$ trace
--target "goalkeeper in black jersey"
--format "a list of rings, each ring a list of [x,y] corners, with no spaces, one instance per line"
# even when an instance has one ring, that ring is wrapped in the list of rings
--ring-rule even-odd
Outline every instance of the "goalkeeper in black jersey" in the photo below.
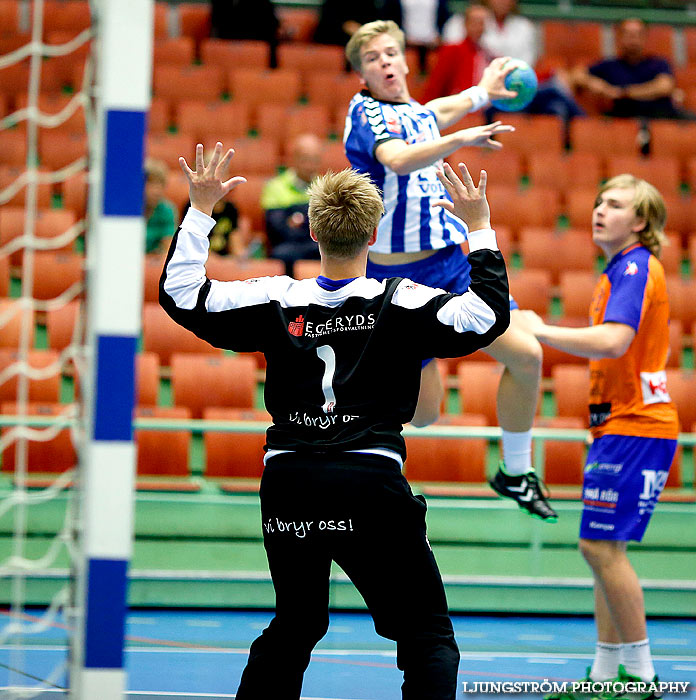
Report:
[[[208,280],[205,270],[213,205],[245,179],[223,177],[233,154],[218,143],[208,166],[204,166],[202,145],[197,146],[195,171],[179,159],[189,182],[191,207],[172,242],[160,283],[160,303],[175,321],[217,347],[238,351],[262,351],[267,358],[265,404],[274,421],[268,432],[260,494],[264,542],[276,595],[276,616],[252,646],[236,697],[240,700],[298,700],[312,649],[327,631],[330,564],[333,560],[344,570],[364,598],[379,634],[397,642],[397,665],[404,673],[403,698],[413,700],[455,700],[459,657],[441,578],[426,536],[424,499],[414,496],[400,470],[406,455],[401,426],[412,419],[417,402],[422,360],[431,357],[458,357],[489,345],[509,324],[508,285],[504,261],[497,247],[485,193],[486,177],[483,171],[477,188],[465,167],[460,167],[461,179],[447,164],[438,176],[451,198],[437,202],[468,225],[472,286],[461,296],[396,278],[380,281],[365,278],[367,254],[383,212],[382,197],[367,176],[349,170],[318,177],[310,187],[309,215],[311,235],[318,242],[322,263],[319,278],[297,281],[286,276],[227,282]]]

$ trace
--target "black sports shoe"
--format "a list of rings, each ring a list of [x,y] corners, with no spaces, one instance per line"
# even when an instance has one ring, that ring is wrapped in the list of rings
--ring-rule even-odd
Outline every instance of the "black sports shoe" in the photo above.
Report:
[[[557,514],[548,503],[547,495],[543,493],[539,480],[534,471],[516,476],[507,475],[502,469],[503,464],[489,484],[501,496],[515,500],[521,509],[528,512],[531,516],[554,524],[558,518]]]

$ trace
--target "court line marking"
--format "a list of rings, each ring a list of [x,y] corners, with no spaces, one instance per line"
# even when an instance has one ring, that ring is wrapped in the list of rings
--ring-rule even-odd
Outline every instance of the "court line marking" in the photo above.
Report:
[[[572,659],[594,659],[593,653],[570,653],[548,652],[541,653],[517,652],[471,652],[461,651],[460,658],[471,661],[493,659],[547,659],[551,664],[555,658],[559,660]],[[126,653],[181,654],[222,654],[233,655],[248,654],[249,649],[233,647],[226,648],[208,647],[203,648],[175,647],[126,647]],[[317,649],[311,655],[316,656],[374,656],[395,658],[396,650],[334,649]],[[38,645],[0,645],[0,651],[20,650],[41,652],[52,651],[66,653],[68,646]],[[653,655],[653,660],[676,663],[685,663],[696,662],[696,656],[671,656]],[[685,670],[695,670],[692,666]]]

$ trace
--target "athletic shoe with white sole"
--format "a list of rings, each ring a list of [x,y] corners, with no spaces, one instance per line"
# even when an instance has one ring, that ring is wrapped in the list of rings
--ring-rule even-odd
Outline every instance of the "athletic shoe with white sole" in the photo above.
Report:
[[[639,677],[626,672],[624,665],[619,664],[618,669],[618,677],[612,681],[606,691],[595,695],[592,700],[612,700],[620,698],[622,700],[656,700],[663,697],[659,689],[659,679],[657,675],[649,682],[644,681]]]
[[[501,496],[515,500],[520,508],[534,517],[554,524],[558,518],[557,514],[551,507],[547,500],[548,496],[542,491],[542,485],[534,470],[525,474],[514,476],[509,475],[504,472],[504,466],[501,462],[500,468],[493,479],[489,481],[490,486]]]

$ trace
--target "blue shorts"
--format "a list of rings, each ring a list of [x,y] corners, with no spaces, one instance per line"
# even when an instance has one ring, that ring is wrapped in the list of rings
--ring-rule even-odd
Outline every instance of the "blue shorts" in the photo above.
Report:
[[[451,245],[439,250],[429,257],[415,262],[398,265],[387,265],[375,264],[368,259],[366,276],[380,281],[392,277],[403,277],[430,287],[443,289],[448,292],[461,294],[467,291],[470,285],[470,273],[471,267],[466,256],[459,245]],[[519,309],[516,302],[510,296],[510,310]]]
[[[583,481],[583,509],[579,536],[586,539],[626,541],[630,540],[641,541],[657,502],[666,482],[676,449],[676,440],[618,435],[605,435],[594,440],[588,452]]]

